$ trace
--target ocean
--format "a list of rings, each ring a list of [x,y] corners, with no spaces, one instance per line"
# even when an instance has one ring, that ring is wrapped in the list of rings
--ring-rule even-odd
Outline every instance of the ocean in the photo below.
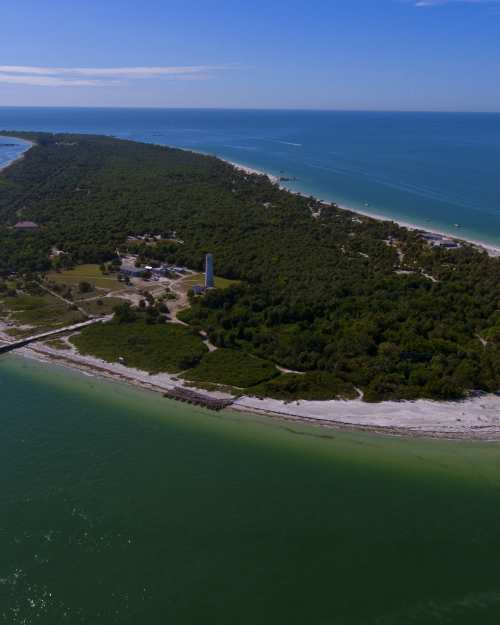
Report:
[[[0,625],[135,625],[165,623],[180,625],[442,625],[498,624],[500,617],[500,468],[497,444],[410,440],[313,428],[233,413],[216,414],[167,400],[159,396],[17,357],[0,358]]]
[[[31,144],[16,138],[6,137],[0,136],[0,170],[7,165],[18,158],[29,146]]]
[[[340,112],[316,111],[171,110],[161,109],[49,108],[0,108],[0,128],[9,129],[108,134],[128,139],[174,146],[208,153],[276,175],[290,178],[289,188],[369,213],[500,247],[500,114]],[[0,161],[6,156],[0,146]]]
[[[128,625],[170,623],[177,625],[472,625],[496,625],[500,619],[500,468],[498,444],[403,439],[301,426],[245,414],[215,413],[167,400],[157,395],[15,356],[2,356],[0,366],[0,625]],[[500,243],[499,168],[500,157],[500,116],[390,114],[72,109],[4,109],[0,109],[0,128],[103,133],[208,152],[272,173],[298,178],[290,184],[298,190],[428,227],[452,229],[490,243]],[[18,156],[22,147],[0,145],[0,166]]]

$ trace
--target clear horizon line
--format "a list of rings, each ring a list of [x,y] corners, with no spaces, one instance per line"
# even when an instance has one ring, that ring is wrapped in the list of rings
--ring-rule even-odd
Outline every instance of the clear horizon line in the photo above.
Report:
[[[270,112],[339,112],[379,113],[438,114],[482,114],[495,115],[500,114],[500,109],[484,110],[458,109],[390,109],[354,108],[300,107],[228,107],[206,106],[174,106],[152,105],[133,106],[121,105],[0,105],[0,110],[5,109],[107,109],[111,110],[115,109],[130,110],[170,110],[174,111],[187,110],[214,111],[246,111],[251,112],[255,111]]]

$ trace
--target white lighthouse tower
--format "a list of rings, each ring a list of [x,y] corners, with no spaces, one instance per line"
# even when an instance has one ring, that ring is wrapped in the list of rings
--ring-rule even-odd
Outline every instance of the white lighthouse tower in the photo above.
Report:
[[[209,252],[205,257],[205,288],[207,289],[214,288],[214,282],[213,259],[213,255]]]

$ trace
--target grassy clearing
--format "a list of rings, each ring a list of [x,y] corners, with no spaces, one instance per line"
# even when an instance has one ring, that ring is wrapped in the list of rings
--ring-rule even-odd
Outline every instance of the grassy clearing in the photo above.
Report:
[[[78,301],[78,305],[86,311],[90,315],[106,315],[112,313],[115,306],[119,305],[124,303],[124,299],[108,297],[104,297],[99,299],[94,299],[82,301]]]
[[[215,283],[215,288],[220,289],[224,289],[230,287],[230,286],[240,284],[240,280],[225,279],[227,278],[217,277],[217,275],[214,279]]]
[[[321,400],[344,399],[354,399],[359,396],[354,387],[350,384],[345,382],[334,375],[326,372],[310,372],[303,375],[295,374],[283,374],[272,380],[266,381],[251,389],[251,394],[261,397],[269,397],[287,401],[300,400]]]
[[[188,275],[179,282],[179,285],[185,288],[185,290],[189,290],[191,288],[195,285],[200,285],[204,284],[204,274],[200,273]]]
[[[20,339],[25,338],[32,335],[34,331],[27,329],[29,330],[22,330],[18,328],[10,328],[5,331],[5,332],[8,336],[13,338],[16,339]],[[42,328],[38,328],[41,334],[46,329]]]
[[[82,354],[95,356],[109,362],[121,362],[126,365],[152,373],[166,372],[175,373],[196,365],[206,353],[207,349],[200,337],[196,336],[188,329],[179,325],[171,324],[148,324],[142,318],[130,323],[119,323],[114,321],[87,327],[81,333],[70,338],[70,340]]]
[[[183,279],[181,284],[185,289],[186,291],[192,288],[197,285],[203,286],[205,281],[205,277],[204,273],[199,273],[190,275]],[[218,277],[214,277],[215,288],[222,289],[227,288],[232,285],[239,284],[241,281],[227,279]]]
[[[227,349],[219,349],[206,355],[198,365],[183,376],[187,379],[194,382],[214,383],[241,388],[247,388],[276,377],[279,373],[273,363],[261,359],[239,351]]]
[[[71,346],[65,341],[61,339],[56,338],[45,342],[45,345],[54,349],[60,350],[63,351],[71,350]]]
[[[107,291],[111,291],[122,290],[124,287],[123,283],[120,283],[115,275],[103,275],[100,270],[98,264],[84,264],[76,267],[72,269],[59,272],[50,272],[47,276],[48,279],[59,284],[78,287],[79,282],[88,282],[96,288],[103,289]]]
[[[20,325],[30,325],[38,330],[45,329],[51,329],[73,324],[84,320],[83,315],[78,311],[71,310],[65,303],[49,294],[39,295],[36,296],[24,294],[19,296],[5,298],[1,301],[2,311],[3,315],[10,318],[10,320]]]

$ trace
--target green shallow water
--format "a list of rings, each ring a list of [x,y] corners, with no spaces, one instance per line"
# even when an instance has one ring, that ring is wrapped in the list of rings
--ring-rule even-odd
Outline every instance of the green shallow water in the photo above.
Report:
[[[233,625],[387,625],[426,624],[481,625],[500,622],[500,445],[434,441],[412,441],[292,426],[236,414],[216,415],[129,388],[17,358],[0,359],[0,625],[118,624]]]

